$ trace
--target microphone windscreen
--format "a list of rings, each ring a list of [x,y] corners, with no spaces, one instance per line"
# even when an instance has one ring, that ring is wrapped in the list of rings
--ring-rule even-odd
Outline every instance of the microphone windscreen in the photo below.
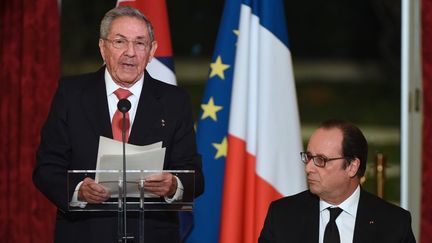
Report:
[[[125,113],[129,111],[131,107],[131,104],[129,100],[127,99],[122,99],[118,101],[117,107],[120,112]]]

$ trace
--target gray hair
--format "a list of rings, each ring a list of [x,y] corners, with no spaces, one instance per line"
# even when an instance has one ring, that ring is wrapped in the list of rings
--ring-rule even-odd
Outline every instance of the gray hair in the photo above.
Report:
[[[151,42],[155,41],[154,40],[154,30],[152,25],[148,18],[142,13],[138,10],[134,8],[127,6],[119,6],[113,9],[112,9],[106,13],[101,22],[100,27],[100,38],[105,40],[108,36],[112,22],[117,18],[122,17],[133,17],[144,21],[145,22],[149,33],[150,41]]]

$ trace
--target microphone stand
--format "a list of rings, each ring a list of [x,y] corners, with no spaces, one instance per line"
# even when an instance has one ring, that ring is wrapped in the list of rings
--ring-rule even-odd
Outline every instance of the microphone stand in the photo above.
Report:
[[[128,112],[131,107],[131,103],[126,99],[120,99],[117,105],[118,110],[122,113],[123,117],[122,118],[122,129],[123,161],[123,181],[122,179],[123,186],[122,195],[123,195],[122,199],[123,221],[123,238],[122,236],[123,241],[121,242],[127,243],[128,238],[127,233],[127,190],[126,169],[126,147],[125,149],[126,141],[126,112]],[[131,239],[135,238],[132,235]]]
[[[126,175],[126,156],[125,152],[126,152],[125,146],[126,142],[126,119],[125,114],[127,113],[122,111],[123,118],[122,119],[122,134],[123,164],[123,199],[122,197],[123,203],[123,224],[124,230],[123,228],[124,233],[123,235],[124,243],[127,243],[127,238],[128,240],[127,233],[127,204],[126,206],[127,200],[127,184]]]

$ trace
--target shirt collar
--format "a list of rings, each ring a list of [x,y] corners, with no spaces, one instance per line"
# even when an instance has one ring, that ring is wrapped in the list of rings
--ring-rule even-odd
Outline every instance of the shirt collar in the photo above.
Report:
[[[105,75],[104,73],[106,88],[107,96],[109,96],[113,94],[115,90],[116,90],[119,88],[124,88],[115,83],[107,69],[105,69]],[[144,74],[137,82],[127,89],[132,93],[132,94],[139,97],[143,86],[144,80]]]
[[[321,212],[329,207],[337,207],[341,208],[345,212],[353,216],[354,217],[356,217],[357,209],[360,196],[360,186],[357,186],[356,190],[345,200],[340,204],[338,205],[333,205],[326,202],[320,199],[320,212]]]

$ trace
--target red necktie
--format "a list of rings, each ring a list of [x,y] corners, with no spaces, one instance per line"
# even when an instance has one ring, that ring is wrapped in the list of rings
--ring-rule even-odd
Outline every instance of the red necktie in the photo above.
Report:
[[[112,121],[112,129],[113,137],[115,140],[122,141],[122,128],[123,124],[122,122],[123,114],[117,109],[116,108]],[[119,88],[114,93],[118,98],[119,100],[128,98],[128,97],[133,94],[128,90]],[[129,112],[126,112],[125,115],[125,140],[127,143],[129,136],[129,131],[130,125]]]

